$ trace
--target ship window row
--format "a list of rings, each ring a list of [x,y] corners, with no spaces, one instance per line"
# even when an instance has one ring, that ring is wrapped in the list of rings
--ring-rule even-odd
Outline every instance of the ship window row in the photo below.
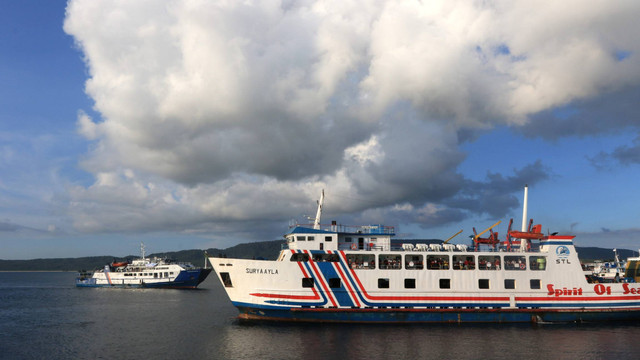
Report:
[[[378,289],[390,289],[390,278],[378,278]],[[404,278],[404,289],[416,289],[416,278]],[[492,289],[490,279],[478,279],[478,289]],[[451,289],[451,279],[447,278],[439,279],[438,284],[440,289]],[[315,285],[314,278],[306,277],[302,279],[302,288],[313,288]],[[330,288],[341,288],[341,278],[328,278],[328,284]],[[516,289],[516,279],[504,279],[503,285],[505,289]],[[541,288],[540,279],[530,279],[529,284],[529,289],[537,290]],[[226,282],[231,283],[229,278],[227,278],[225,284],[227,287]],[[223,281],[225,281],[225,277],[223,275]]]
[[[158,274],[160,274],[160,277],[162,277],[163,272],[159,272],[159,273],[124,273],[124,276],[140,276],[138,277],[147,276],[151,276],[158,277]],[[164,272],[164,276],[167,277],[169,277],[169,275],[173,276],[174,274],[174,272]]]
[[[475,255],[430,255],[410,254],[404,255],[396,254],[379,254],[377,261],[379,269],[392,270],[406,269],[411,270],[421,270],[425,268],[432,270],[482,270],[493,271],[497,270],[520,271],[528,269],[535,271],[546,270],[546,256],[529,256],[527,265],[527,256],[519,255],[481,255],[477,256],[477,262]],[[376,269],[376,254],[346,254],[347,265],[353,269]],[[339,261],[338,254],[313,254],[313,261],[328,261],[335,262]],[[306,262],[310,260],[310,256],[305,253],[294,253],[289,260]]]
[[[416,278],[404,278],[404,289],[416,289]],[[438,284],[440,289],[451,289],[451,279],[443,278],[438,280]],[[378,289],[386,289],[390,288],[390,282],[389,278],[378,278]],[[478,279],[478,289],[491,289],[491,284],[489,279]],[[504,279],[504,289],[516,289],[516,279]],[[529,285],[530,289],[536,290],[541,288],[540,279],[530,279],[530,283]]]
[[[289,242],[296,241],[315,241],[315,236],[310,236],[298,235],[294,237],[292,236],[287,237],[287,238]],[[330,242],[334,239],[333,238],[332,236],[325,236],[323,241]]]

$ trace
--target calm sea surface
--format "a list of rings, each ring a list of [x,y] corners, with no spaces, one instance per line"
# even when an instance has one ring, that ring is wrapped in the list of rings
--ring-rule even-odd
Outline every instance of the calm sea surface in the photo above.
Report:
[[[488,359],[495,358],[524,359],[640,359],[640,324],[500,325],[413,325],[409,326],[349,325],[246,324],[236,320],[237,313],[213,274],[196,290],[130,289],[106,289],[74,288],[75,273],[20,272],[0,273],[0,359],[329,359]]]

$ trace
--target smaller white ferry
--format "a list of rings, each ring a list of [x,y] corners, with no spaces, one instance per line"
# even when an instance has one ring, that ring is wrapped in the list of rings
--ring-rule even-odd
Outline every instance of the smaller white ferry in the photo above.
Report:
[[[144,288],[180,288],[193,289],[206,279],[212,268],[198,268],[189,263],[177,263],[167,259],[155,257],[151,259],[146,257],[144,244],[141,242],[141,258],[128,262],[113,262],[94,272],[81,271],[76,279],[76,287],[111,287]]]
[[[594,268],[593,275],[597,281],[602,282],[620,282],[624,280],[625,276],[626,261],[621,261],[617,252],[617,249],[613,249],[614,255],[614,262],[598,262]]]

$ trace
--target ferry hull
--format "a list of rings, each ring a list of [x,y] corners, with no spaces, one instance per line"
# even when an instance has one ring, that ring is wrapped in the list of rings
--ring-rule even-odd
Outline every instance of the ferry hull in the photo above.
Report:
[[[310,322],[345,323],[489,323],[558,323],[581,322],[622,321],[635,321],[640,320],[640,308],[612,310],[608,309],[594,310],[590,309],[560,310],[496,309],[345,309],[328,309],[324,308],[312,309],[293,308],[289,309],[269,308],[257,308],[247,304],[234,304],[240,312],[239,319],[250,321]]]

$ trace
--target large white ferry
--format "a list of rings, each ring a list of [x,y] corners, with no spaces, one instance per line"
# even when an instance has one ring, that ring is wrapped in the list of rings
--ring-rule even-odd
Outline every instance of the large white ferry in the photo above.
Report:
[[[541,233],[541,225],[523,227],[523,231],[508,231],[504,242],[492,230],[487,238],[481,238],[482,233],[475,236],[473,246],[447,244],[402,244],[397,249],[391,240],[395,232],[393,227],[378,225],[350,227],[335,223],[325,226],[320,224],[324,192],[319,202],[316,218],[312,225],[295,225],[286,236],[287,246],[275,261],[236,259],[209,257],[210,261],[232,302],[239,310],[241,319],[293,321],[358,322],[560,322],[640,319],[640,283],[590,283],[584,274],[571,236]],[[525,203],[523,219],[526,219],[527,188],[525,188]]]
[[[209,274],[213,270],[209,268],[198,268],[188,263],[178,263],[162,258],[146,258],[144,244],[141,243],[141,258],[134,260],[130,263],[126,262],[113,262],[94,272],[87,272],[81,271],[76,279],[76,287],[115,287],[138,288],[196,288]]]

